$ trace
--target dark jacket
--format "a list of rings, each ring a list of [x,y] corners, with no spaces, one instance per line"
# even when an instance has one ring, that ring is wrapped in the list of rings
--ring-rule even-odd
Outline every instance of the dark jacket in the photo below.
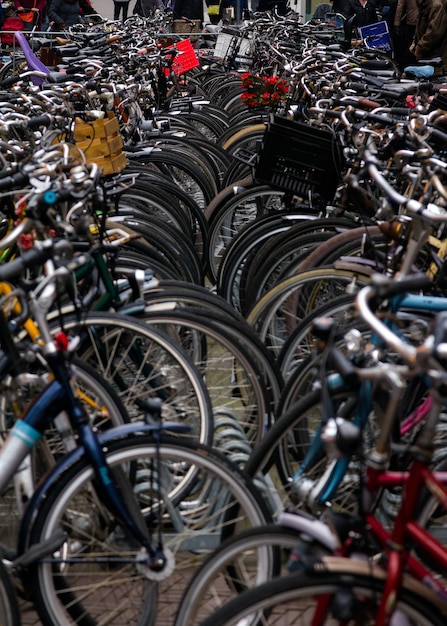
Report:
[[[342,0],[333,0],[332,5],[332,11],[335,13],[343,14],[344,6],[344,1]]]
[[[78,0],[51,0],[48,10],[48,15],[49,21],[55,23],[54,28],[56,30],[60,28],[68,27],[82,22],[82,19],[80,15],[80,6]]]
[[[418,16],[418,8],[416,0],[398,0],[394,20],[394,26],[400,26],[405,15],[405,24],[414,26],[417,24]]]
[[[346,0],[344,6],[343,15],[348,19],[355,15],[355,19],[353,25],[356,27],[363,27],[377,22],[378,21],[376,0],[368,0],[363,7],[359,0]]]
[[[139,15],[143,17],[147,17],[151,15],[156,9],[164,9],[164,5],[162,0],[136,0],[136,2],[133,10],[133,14]]]
[[[415,52],[418,57],[422,59],[428,59],[440,56],[442,59],[442,67],[444,71],[447,70],[447,0],[423,0],[419,5],[419,15],[416,27],[415,38],[416,47]]]
[[[266,11],[272,11],[276,9],[277,13],[284,16],[287,12],[287,0],[259,0],[258,4],[257,11],[261,12]]]
[[[173,19],[181,19],[184,17],[191,20],[201,20],[202,23],[204,17],[203,4],[203,0],[176,0],[174,9],[173,14]]]

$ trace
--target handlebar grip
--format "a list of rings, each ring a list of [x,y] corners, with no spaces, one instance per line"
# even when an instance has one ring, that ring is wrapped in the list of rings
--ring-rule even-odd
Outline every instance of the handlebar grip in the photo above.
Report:
[[[347,88],[356,91],[368,91],[368,86],[366,83],[354,82],[348,82],[346,85]]]
[[[0,176],[0,191],[5,191],[15,187],[19,187],[28,184],[29,180],[29,176],[21,171],[10,174],[4,176]]]
[[[352,363],[343,353],[339,348],[333,346],[330,351],[330,357],[329,362],[332,367],[339,373],[342,378],[349,386],[354,387],[359,384],[359,380],[355,366]]]
[[[21,80],[19,75],[14,75],[0,81],[0,88],[9,87]]]
[[[42,242],[38,242],[30,249],[26,251],[19,257],[0,266],[0,281],[9,281],[13,282],[19,278],[23,273],[27,269],[42,265],[46,261],[54,255],[57,249],[58,244],[51,240],[46,240]],[[64,241],[60,244],[62,249],[67,249],[68,242]]]
[[[379,123],[385,125],[396,125],[396,120],[385,115],[361,111],[356,111],[355,114],[358,118],[367,120],[369,122],[375,123]]]
[[[431,135],[435,140],[441,141],[444,145],[447,141],[447,133],[441,130],[442,129],[435,128],[432,126],[429,127]]]
[[[49,115],[43,114],[44,115],[37,116],[30,118],[28,122],[27,123],[28,128],[33,129],[31,130],[36,129],[42,126],[49,127],[51,123],[51,118]]]
[[[392,115],[403,116],[407,116],[411,113],[411,109],[407,107],[390,107],[389,112]]]
[[[379,274],[372,277],[371,281],[371,285],[377,297],[384,299],[408,292],[422,289],[426,289],[432,286],[433,284],[430,278],[426,274],[420,273],[414,275],[406,276],[398,280],[387,277]]]

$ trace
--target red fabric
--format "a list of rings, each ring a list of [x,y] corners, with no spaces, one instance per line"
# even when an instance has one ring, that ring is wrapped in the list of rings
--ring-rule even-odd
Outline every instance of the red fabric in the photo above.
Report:
[[[20,18],[14,17],[7,17],[4,22],[2,27],[2,31],[9,31],[7,32],[2,32],[0,38],[2,44],[7,45],[12,45],[14,42],[14,32],[24,30],[24,22]]]

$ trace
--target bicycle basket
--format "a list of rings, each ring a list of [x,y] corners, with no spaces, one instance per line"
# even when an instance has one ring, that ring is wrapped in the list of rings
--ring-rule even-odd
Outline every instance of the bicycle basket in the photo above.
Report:
[[[300,122],[292,121],[277,115],[272,115],[265,131],[255,167],[255,177],[256,181],[293,194],[305,198],[311,193],[319,194],[325,201],[331,200],[339,183],[342,160],[341,148],[332,132]]]
[[[75,119],[74,132],[74,138],[77,146],[84,154],[87,160],[96,163],[101,169],[104,175],[110,175],[118,173],[126,167],[127,163],[127,159],[123,151],[123,141],[119,131],[119,123],[117,117],[110,111],[106,118],[87,122],[80,119]]]
[[[214,57],[223,59],[228,62],[232,60],[245,65],[251,66],[252,62],[252,55],[253,41],[247,38],[240,37],[240,33],[235,33],[233,29],[229,28],[227,29],[223,28],[218,34],[213,54]]]
[[[199,62],[194,49],[189,39],[184,39],[176,44],[178,55],[173,59],[172,70],[177,76],[185,73],[199,65]],[[164,68],[165,75],[169,75],[169,68]],[[172,46],[166,46],[166,49],[175,47],[171,45]]]

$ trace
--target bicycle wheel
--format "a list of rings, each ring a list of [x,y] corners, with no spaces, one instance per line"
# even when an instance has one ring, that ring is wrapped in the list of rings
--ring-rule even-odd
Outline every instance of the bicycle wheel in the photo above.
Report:
[[[363,469],[362,461],[363,453],[358,456],[353,456],[346,464],[343,474],[335,487],[331,480],[332,476],[327,476],[323,485],[318,482],[331,465],[321,441],[318,446],[314,441],[320,432],[323,410],[322,391],[318,389],[301,398],[277,419],[263,439],[253,452],[245,468],[249,476],[270,475],[279,496],[286,506],[298,502],[302,508],[314,514],[322,509],[329,503],[334,511],[351,511],[357,510],[357,498],[360,476]],[[337,416],[352,419],[358,399],[357,393],[346,390],[330,394]],[[376,420],[370,419],[363,429],[362,444],[367,451],[376,439],[377,425]],[[332,494],[330,501],[325,495],[330,486]]]
[[[253,446],[260,441],[264,433],[266,422],[270,423],[279,392],[279,379],[270,380],[260,362],[253,356],[251,330],[249,326],[245,337],[243,324],[233,323],[232,319],[214,313],[213,317],[204,317],[201,309],[188,309],[164,310],[160,307],[155,311],[151,311],[147,306],[144,318],[145,322],[160,329],[174,341],[183,347],[199,371],[203,374],[212,404],[215,420],[222,413],[233,419],[235,426],[241,426],[249,455]],[[220,450],[225,441],[219,441],[219,433],[215,430],[214,443]],[[226,436],[230,452],[232,447]]]
[[[304,537],[297,530],[276,524],[272,524],[242,532],[225,542],[207,558],[196,572],[181,600],[174,624],[178,626],[195,626],[239,593],[269,580],[276,576],[288,573],[287,563],[292,552],[301,550],[307,554],[327,554],[327,550],[309,536]]]
[[[298,211],[272,213],[258,217],[251,223],[247,223],[228,244],[218,268],[216,280],[217,292],[240,311],[241,309],[241,281],[244,268],[249,259],[253,256],[268,239],[291,228],[296,223],[307,220],[309,216]],[[210,229],[210,240],[211,238],[211,227]]]
[[[218,207],[209,218],[209,226],[206,255],[209,278],[214,284],[217,279],[219,268],[226,251],[234,239],[244,226],[253,222],[261,216],[268,213],[279,213],[287,210],[285,193],[264,185],[258,185],[232,194],[225,203]]]
[[[349,294],[335,297],[333,299],[311,310],[297,325],[284,344],[278,356],[278,363],[285,381],[288,379],[295,369],[297,365],[310,355],[315,348],[315,337],[313,333],[313,329],[315,321],[323,317],[330,317],[337,323],[337,337],[342,338],[345,333],[352,328],[356,328],[361,327],[362,331],[366,327],[359,318],[354,308],[354,296]]]
[[[50,559],[43,559],[31,569],[27,583],[34,592],[34,602],[40,617],[45,624],[57,626],[72,624],[146,625],[171,623],[177,607],[179,596],[188,586],[194,571],[208,553],[219,545],[223,537],[238,529],[255,527],[272,521],[251,481],[224,457],[212,449],[177,439],[158,435],[155,439],[143,434],[107,442],[107,462],[115,473],[119,471],[128,478],[129,491],[133,490],[133,501],[139,507],[154,545],[159,544],[167,558],[167,564],[161,572],[152,572],[146,566],[142,549],[101,503],[90,464],[85,457],[67,468],[50,487],[37,512],[28,536],[27,546],[46,540],[62,529],[66,534],[66,541]]]
[[[8,572],[5,566],[0,561],[0,624],[3,626],[20,626],[22,622],[19,609],[18,601],[15,589]]]
[[[282,281],[266,293],[255,305],[247,315],[247,320],[270,350],[278,357],[285,343],[289,337],[308,315],[326,302],[333,302],[344,294],[355,293],[358,288],[368,283],[370,276],[366,273],[362,273],[361,267],[358,271],[349,271],[341,270],[331,267],[323,267],[319,269],[303,272]]]
[[[182,188],[188,192],[202,209],[208,204],[217,191],[214,181],[208,180],[202,170],[189,160],[185,159],[184,156],[168,150],[160,150],[156,152],[151,152],[144,156],[135,156],[133,159],[139,163],[144,163],[149,170],[156,171],[166,174]],[[128,155],[132,166],[132,153]]]
[[[375,624],[376,613],[384,587],[386,572],[374,568],[369,562],[363,565],[351,560],[332,557],[325,557],[322,562],[305,573],[281,577],[270,581],[247,591],[235,598],[202,622],[200,626],[267,626],[275,624],[299,626],[338,626],[371,626]],[[421,584],[409,579],[404,581],[398,595],[395,617],[401,620],[395,622],[413,626],[440,626],[445,623],[445,605],[431,593],[425,590]]]
[[[71,336],[80,337],[76,354],[96,369],[113,387],[126,407],[131,420],[142,419],[145,411],[145,399],[156,397],[163,401],[162,415],[163,419],[183,422],[191,427],[190,436],[202,442],[211,443],[213,432],[213,419],[210,399],[202,376],[183,350],[162,333],[141,321],[131,317],[113,313],[89,313],[81,320],[71,317],[63,318],[63,329]],[[52,332],[58,332],[61,322],[57,321],[52,324]]]

